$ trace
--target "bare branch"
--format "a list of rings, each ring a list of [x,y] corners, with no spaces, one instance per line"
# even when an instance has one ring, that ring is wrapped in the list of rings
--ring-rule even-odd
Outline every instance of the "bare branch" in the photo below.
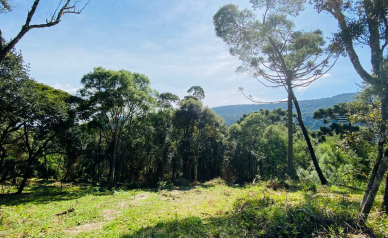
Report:
[[[285,100],[273,101],[266,102],[262,101],[257,101],[253,100],[251,96],[247,96],[243,91],[244,90],[239,90],[243,95],[245,97],[249,100],[257,104],[274,104],[284,102],[288,102],[288,99]]]
[[[37,24],[31,25],[31,22],[33,17],[40,2],[40,0],[34,0],[30,10],[28,12],[25,23],[15,38],[14,38],[7,44],[5,46],[1,37],[1,30],[0,33],[0,64],[4,59],[8,52],[10,52],[15,46],[29,30],[36,28],[42,28],[51,27],[56,25],[60,22],[63,15],[66,14],[80,14],[87,5],[89,4],[90,0],[79,10],[76,9],[77,5],[81,1],[75,1],[71,6],[71,0],[66,0],[66,3],[63,4],[61,8],[60,7],[63,1],[61,0],[57,8],[51,16],[50,20],[46,19],[46,23],[41,24]],[[61,9],[58,11],[59,7]]]

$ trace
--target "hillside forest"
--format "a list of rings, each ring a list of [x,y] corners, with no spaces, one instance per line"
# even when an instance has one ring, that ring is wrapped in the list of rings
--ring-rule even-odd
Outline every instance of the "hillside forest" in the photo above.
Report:
[[[23,194],[31,185],[31,181],[56,181],[62,184],[87,184],[112,191],[197,185],[218,178],[231,187],[265,183],[286,191],[294,189],[316,190],[320,186],[337,186],[361,192],[359,202],[352,205],[352,218],[365,225],[371,211],[379,211],[378,219],[382,219],[388,211],[388,155],[387,140],[388,98],[387,61],[385,48],[388,42],[388,3],[384,1],[310,1],[317,13],[332,15],[338,22],[338,34],[324,36],[321,30],[311,32],[295,31],[292,18],[300,12],[305,1],[250,0],[253,9],[241,9],[234,4],[223,5],[213,18],[215,33],[230,49],[230,53],[242,62],[238,71],[246,73],[261,82],[287,91],[288,100],[269,109],[262,108],[249,111],[225,124],[220,108],[212,109],[202,103],[207,94],[202,87],[193,83],[183,99],[170,92],[159,92],[151,88],[150,78],[140,72],[107,69],[102,66],[92,68],[79,79],[82,86],[75,95],[43,84],[29,76],[29,66],[16,46],[23,36],[35,28],[56,27],[63,15],[82,12],[78,8],[79,1],[63,1],[63,6],[51,20],[41,25],[29,25],[39,1],[35,0],[20,33],[9,41],[0,36],[0,178],[6,198],[5,186],[9,187],[8,193]],[[340,103],[326,105],[317,103],[312,107],[297,100],[293,89],[311,84],[333,67],[338,57],[349,57],[354,67],[364,82],[359,91]],[[363,44],[372,51],[370,61],[373,69],[370,73],[360,65],[354,44]],[[0,1],[0,13],[7,14],[12,8],[11,1]],[[303,110],[310,112],[309,125],[302,114]],[[245,105],[231,107],[235,114]],[[250,104],[254,100],[239,89]],[[315,218],[304,210],[306,217]],[[323,40],[330,36],[329,43]]]

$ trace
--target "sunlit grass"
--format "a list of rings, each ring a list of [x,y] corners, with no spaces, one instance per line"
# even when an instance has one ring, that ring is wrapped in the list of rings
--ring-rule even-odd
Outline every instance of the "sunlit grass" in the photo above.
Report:
[[[11,195],[1,196],[0,236],[7,237],[241,237],[274,236],[309,237],[313,236],[328,237],[341,237],[350,232],[354,234],[363,234],[368,231],[357,226],[357,211],[362,192],[356,193],[346,188],[334,187],[318,187],[316,192],[295,189],[287,192],[283,189],[273,190],[265,182],[258,185],[247,185],[243,187],[226,185],[219,179],[207,183],[184,187],[173,187],[166,189],[120,190],[111,192],[99,187],[72,185],[65,185],[60,193],[60,185],[51,183],[28,187],[26,191],[29,194],[19,196]],[[371,215],[367,225],[373,229],[369,232],[382,237],[388,233],[388,218],[377,209],[381,202],[381,194],[375,199],[378,201]],[[67,214],[55,215],[72,208],[76,210]],[[309,215],[302,213],[299,209],[304,209]]]

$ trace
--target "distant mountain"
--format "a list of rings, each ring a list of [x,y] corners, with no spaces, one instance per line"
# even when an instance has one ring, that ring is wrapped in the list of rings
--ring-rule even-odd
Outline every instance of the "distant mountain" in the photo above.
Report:
[[[343,102],[344,103],[354,101],[356,93],[346,93],[327,98],[308,100],[303,100],[299,101],[299,103],[302,113],[303,120],[306,126],[308,126],[313,130],[317,130],[322,125],[319,121],[312,118],[315,111],[321,108],[327,108],[339,103]],[[230,126],[237,122],[245,114],[259,111],[260,109],[264,109],[272,110],[280,107],[284,110],[288,109],[287,108],[287,103],[283,102],[282,103],[268,104],[255,104],[233,105],[216,107],[212,108],[216,113],[224,119],[227,126]],[[296,113],[295,108],[294,111]]]

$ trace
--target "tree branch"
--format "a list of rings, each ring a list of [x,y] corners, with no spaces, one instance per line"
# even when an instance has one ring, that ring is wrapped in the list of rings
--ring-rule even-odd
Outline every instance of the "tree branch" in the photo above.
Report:
[[[30,10],[28,12],[27,17],[25,23],[15,38],[13,38],[4,48],[4,43],[1,37],[1,30],[0,33],[0,65],[6,56],[8,52],[10,52],[26,33],[30,30],[36,28],[42,28],[51,27],[56,25],[60,22],[63,15],[69,13],[80,14],[85,7],[89,4],[90,0],[79,10],[76,10],[76,6],[79,1],[75,1],[73,5],[70,6],[71,0],[66,0],[66,2],[57,14],[57,9],[59,9],[60,4],[52,15],[50,20],[46,19],[46,23],[40,24],[30,25],[33,17],[40,2],[40,0],[35,0],[32,5]],[[61,1],[59,4],[63,3]]]

